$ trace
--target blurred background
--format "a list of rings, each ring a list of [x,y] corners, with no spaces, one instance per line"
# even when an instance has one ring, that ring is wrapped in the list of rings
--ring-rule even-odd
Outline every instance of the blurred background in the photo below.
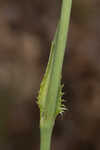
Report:
[[[43,76],[48,59],[51,42],[56,29],[60,14],[61,0],[0,0],[0,149],[5,150],[39,150],[40,137],[39,134],[39,110],[36,103],[36,98],[38,93],[40,82]],[[58,116],[55,126],[52,139],[52,150],[100,150],[100,0],[73,0],[73,3],[71,17],[68,40],[64,63],[63,72],[64,94],[65,104],[68,109],[63,116]]]

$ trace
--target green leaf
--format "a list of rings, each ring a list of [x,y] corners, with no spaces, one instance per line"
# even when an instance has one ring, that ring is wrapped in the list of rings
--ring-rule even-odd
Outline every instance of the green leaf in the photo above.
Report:
[[[60,26],[58,26],[55,36],[55,37],[52,43],[51,48],[49,59],[45,74],[44,75],[43,79],[40,85],[40,90],[38,96],[38,100],[37,102],[40,109],[40,114],[45,112],[46,110],[46,97],[49,89],[49,85],[51,77],[53,64],[54,62],[55,52],[55,48],[57,39],[57,35],[59,27]],[[66,110],[65,106],[61,103],[63,103],[63,99],[62,98],[63,94],[62,90],[63,86],[60,85],[59,87],[58,96],[56,101],[58,101],[58,104],[55,110],[55,116],[59,115],[57,114],[61,114],[65,111],[63,110]],[[60,78],[59,80],[61,80]]]

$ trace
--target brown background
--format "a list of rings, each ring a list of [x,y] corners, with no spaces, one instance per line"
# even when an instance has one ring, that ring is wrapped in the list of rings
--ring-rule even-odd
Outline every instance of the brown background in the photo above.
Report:
[[[42,77],[47,63],[51,41],[53,37],[60,14],[61,0],[0,0],[0,149],[5,150],[39,150],[39,110],[36,104],[36,99]],[[58,116],[53,134],[52,143],[52,150],[100,150],[100,82],[100,12],[100,0],[73,0],[73,2],[67,47],[65,57],[63,71],[63,82],[65,86],[64,89],[65,94],[64,97],[66,106],[68,109],[63,116]]]

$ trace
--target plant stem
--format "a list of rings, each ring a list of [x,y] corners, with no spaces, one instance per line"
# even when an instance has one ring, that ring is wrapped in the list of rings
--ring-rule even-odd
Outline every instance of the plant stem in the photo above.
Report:
[[[41,141],[40,146],[41,144],[40,149],[41,150],[50,150],[51,140],[52,132],[54,124],[52,121],[48,120],[46,120],[46,122],[43,120],[41,120],[40,123],[40,129]]]
[[[51,76],[49,86],[49,90],[47,94],[46,106],[49,118],[50,118],[54,117],[55,113],[55,106],[57,105],[58,101],[57,97],[60,84],[61,80],[61,75],[63,62],[65,50],[67,37],[69,24],[70,17],[71,5],[72,0],[63,0],[62,3],[61,15],[60,22],[58,28],[56,39],[55,50],[53,60],[53,64]]]
[[[52,132],[57,114],[56,114],[59,101],[59,88],[61,84],[61,78],[62,68],[64,56],[66,44],[67,37],[68,33],[68,29],[70,18],[70,14],[71,10],[72,0],[62,0],[62,3],[61,16],[58,28],[56,34],[54,42],[53,49],[51,52],[48,65],[43,84],[42,85],[42,90],[40,90],[40,98],[39,96],[40,101],[38,102],[40,106],[40,139],[41,137],[40,144],[40,150],[50,150],[50,148]],[[42,92],[43,89],[43,94]],[[42,102],[41,100],[42,98]]]

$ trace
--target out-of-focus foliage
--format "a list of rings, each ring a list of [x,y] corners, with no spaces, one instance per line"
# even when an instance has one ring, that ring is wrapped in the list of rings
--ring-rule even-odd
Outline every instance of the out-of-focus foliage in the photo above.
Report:
[[[40,82],[47,62],[51,41],[56,28],[57,23],[60,12],[60,0],[0,0],[0,149],[7,150],[30,150],[32,149],[39,150],[39,112],[35,103]],[[63,119],[58,117],[54,131],[52,145],[52,149],[59,150],[62,148],[64,150],[68,149],[73,150],[99,150],[100,148],[100,103],[100,82],[99,84],[100,76],[100,40],[100,21],[99,17],[100,11],[100,0],[73,0],[72,14],[69,35],[68,46],[66,50],[63,73],[64,82],[65,86],[64,91],[66,94],[64,99],[67,100],[66,104],[69,109],[69,111],[64,114]]]

